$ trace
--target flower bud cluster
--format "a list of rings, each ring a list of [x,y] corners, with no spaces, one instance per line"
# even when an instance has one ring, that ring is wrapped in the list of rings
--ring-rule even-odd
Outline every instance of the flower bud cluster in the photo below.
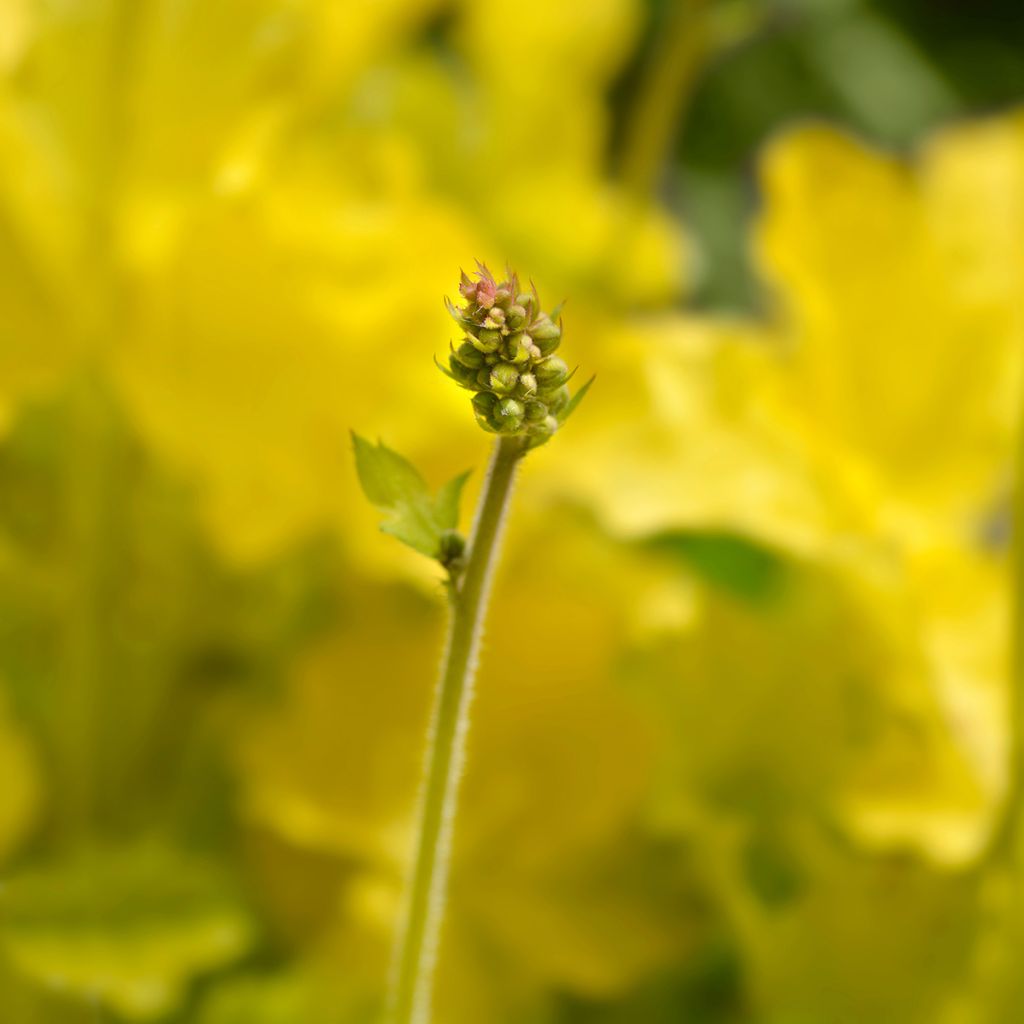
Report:
[[[459,290],[465,302],[461,308],[448,302],[448,310],[466,335],[457,348],[452,346],[447,373],[462,387],[473,392],[472,406],[478,423],[487,431],[508,435],[526,435],[531,445],[543,443],[556,431],[570,398],[566,384],[571,375],[564,361],[555,354],[561,339],[561,326],[541,308],[536,290],[521,291],[517,274],[510,272],[507,280],[498,283],[485,265],[479,264],[475,279],[462,272]]]

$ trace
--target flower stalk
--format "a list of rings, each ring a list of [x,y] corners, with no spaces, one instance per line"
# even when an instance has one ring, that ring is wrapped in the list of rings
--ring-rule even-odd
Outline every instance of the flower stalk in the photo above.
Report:
[[[476,514],[463,571],[449,586],[450,612],[447,640],[435,696],[427,745],[415,833],[415,848],[394,955],[386,1016],[387,1024],[426,1024],[430,1019],[433,976],[446,896],[448,864],[473,693],[473,685],[493,572],[498,558],[504,521],[512,492],[516,468],[526,449],[522,437],[502,436],[497,438]]]
[[[436,560],[448,575],[449,625],[429,730],[415,824],[411,868],[406,882],[385,1003],[386,1024],[430,1024],[435,967],[446,899],[448,868],[479,648],[505,518],[519,461],[525,454],[550,440],[577,408],[594,378],[570,396],[567,384],[573,373],[557,354],[563,332],[557,311],[544,312],[536,288],[524,292],[514,272],[499,282],[482,263],[474,279],[463,272],[458,288],[464,305],[446,304],[463,337],[457,348],[452,343],[447,366],[438,368],[470,394],[473,414],[481,429],[497,436],[468,544],[457,529],[460,494],[469,473],[459,474],[433,494],[420,472],[405,458],[379,441],[376,445],[353,433],[354,462],[365,495],[383,514],[381,529],[420,553]]]

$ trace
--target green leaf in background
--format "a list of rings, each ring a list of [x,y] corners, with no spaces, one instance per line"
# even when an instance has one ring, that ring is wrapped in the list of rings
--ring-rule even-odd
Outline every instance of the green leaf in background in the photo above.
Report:
[[[686,568],[717,588],[754,604],[771,601],[786,582],[787,565],[779,555],[750,538],[725,531],[680,531],[662,532],[643,541],[646,549],[661,556],[682,562]]]
[[[233,963],[249,949],[254,937],[254,926],[224,876],[208,863],[164,846],[137,846],[97,849],[11,877],[0,891],[0,947],[14,968],[39,984],[105,1006],[129,1020],[152,1020],[176,1008],[197,975]]]
[[[459,500],[469,472],[462,473],[441,487],[436,497],[432,496],[423,478],[407,459],[379,442],[375,445],[352,433],[357,473],[365,495],[385,515],[380,528],[419,552],[432,558],[441,556],[442,535],[457,527]]]

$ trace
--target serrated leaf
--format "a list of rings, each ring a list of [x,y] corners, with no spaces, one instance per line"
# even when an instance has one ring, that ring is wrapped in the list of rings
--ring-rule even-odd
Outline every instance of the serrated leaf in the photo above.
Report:
[[[561,414],[560,419],[560,423],[565,423],[578,406],[585,396],[596,378],[596,375],[590,378],[572,397]]]
[[[58,986],[69,994],[106,1006],[125,1018],[141,1021],[164,1016],[182,1002],[191,981],[200,974],[235,961],[249,949],[254,933],[252,921],[223,875],[207,863],[170,848],[146,845],[96,850],[11,878],[0,893],[0,943],[7,958],[23,974],[46,986]]]
[[[469,473],[462,474],[446,484],[434,499],[422,477],[407,459],[380,443],[374,445],[353,433],[357,474],[367,498],[384,514],[381,529],[419,552],[432,558],[438,558],[441,548],[442,533],[457,526],[459,497]]]

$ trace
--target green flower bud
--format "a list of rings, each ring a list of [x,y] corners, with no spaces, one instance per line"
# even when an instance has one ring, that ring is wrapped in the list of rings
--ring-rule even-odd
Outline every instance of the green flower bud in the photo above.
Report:
[[[526,363],[531,357],[532,342],[529,336],[523,333],[519,333],[511,336],[508,340],[506,350],[511,361],[515,363]]]
[[[492,390],[499,394],[509,394],[515,387],[519,378],[519,373],[515,366],[508,363],[497,363],[489,373],[489,383]]]
[[[514,329],[520,328],[527,322],[527,311],[522,305],[514,304],[509,307],[507,317],[507,322],[510,327]]]
[[[531,373],[521,373],[516,390],[516,395],[525,398],[531,398],[537,391],[538,383],[536,377]]]
[[[504,432],[516,432],[521,429],[523,422],[524,408],[522,404],[515,399],[507,398],[500,402],[494,413],[492,422],[496,422]]]
[[[490,392],[480,392],[473,396],[472,403],[475,412],[487,418],[491,416],[499,402],[498,396]]]
[[[478,263],[475,275],[461,274],[458,291],[463,301],[459,307],[445,299],[449,313],[467,336],[450,355],[450,375],[462,386],[477,393],[473,399],[474,414],[483,427],[492,432],[528,435],[530,446],[542,443],[556,430],[570,400],[567,388],[571,375],[564,361],[554,355],[560,344],[562,329],[557,322],[560,306],[549,312],[543,312],[536,289],[521,290],[518,276],[510,270],[505,281],[497,281],[485,265]]]
[[[552,355],[536,366],[535,373],[540,387],[546,389],[560,385],[565,382],[569,375],[569,370],[564,361]]]
[[[545,340],[560,339],[561,335],[561,329],[546,314],[542,314],[531,326],[530,331],[531,335],[537,340]]]
[[[557,415],[568,403],[570,399],[568,388],[563,385],[552,391],[545,393],[542,397],[548,408],[551,412]]]
[[[475,416],[479,425],[485,429],[492,432],[496,429],[493,425],[494,414],[498,401],[497,396],[489,392],[482,392],[475,395],[472,400],[472,405]]]
[[[465,539],[457,530],[449,529],[441,533],[438,559],[444,567],[449,568],[464,556],[466,545]]]
[[[482,352],[489,353],[497,351],[501,343],[502,337],[500,331],[491,329],[481,329],[475,337],[470,337],[471,344]]]
[[[548,406],[542,401],[532,400],[525,403],[525,419],[531,423],[536,423],[545,419],[548,415]]]
[[[477,375],[478,371],[474,368],[464,365],[457,357],[454,353],[449,356],[449,365],[452,375],[457,382],[467,387],[474,387],[477,381]]]
[[[542,355],[546,356],[556,351],[560,344],[561,330],[546,317],[539,323],[535,322],[530,328],[530,336]]]
[[[536,446],[545,442],[557,431],[559,425],[557,420],[554,416],[548,415],[543,420],[538,423],[531,425],[529,432],[533,441],[533,445]]]
[[[463,366],[478,369],[485,365],[485,358],[484,354],[468,341],[464,341],[459,347],[454,354],[454,358],[458,360]]]

